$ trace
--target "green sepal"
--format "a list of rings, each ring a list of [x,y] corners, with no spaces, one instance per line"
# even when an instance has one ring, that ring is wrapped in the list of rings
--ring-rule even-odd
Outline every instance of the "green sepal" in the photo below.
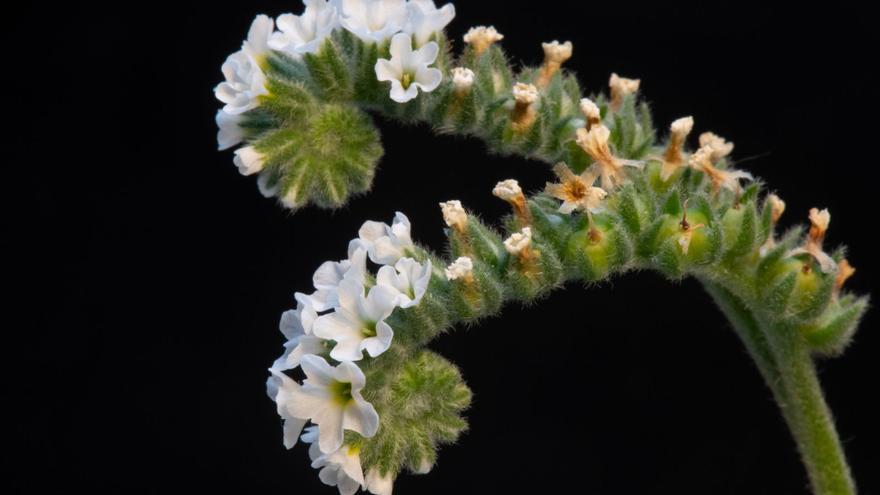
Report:
[[[808,343],[816,353],[828,356],[835,356],[841,354],[850,343],[861,319],[868,307],[868,297],[856,298],[850,297],[845,300],[841,300],[834,308],[830,308],[818,321],[803,326],[802,331]]]
[[[757,242],[760,238],[756,211],[754,201],[740,205],[738,208],[730,208],[723,214],[721,219],[724,235],[724,256],[729,259],[743,256],[752,252],[756,247]]]
[[[494,314],[500,309],[504,299],[504,289],[496,267],[488,264],[477,258],[472,257],[473,267],[472,275],[474,281],[456,280],[450,282],[450,306],[452,314],[456,315],[463,321],[470,322]]]
[[[337,34],[327,38],[316,53],[305,53],[303,59],[315,86],[325,100],[332,101],[349,101],[353,95],[352,78],[342,52],[337,44],[343,34]]]

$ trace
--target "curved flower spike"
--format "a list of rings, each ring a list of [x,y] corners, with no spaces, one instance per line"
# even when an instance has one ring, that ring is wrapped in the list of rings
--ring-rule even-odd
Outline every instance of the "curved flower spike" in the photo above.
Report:
[[[396,304],[404,309],[418,305],[426,292],[431,278],[432,266],[430,259],[422,264],[411,258],[401,258],[394,267],[384,266],[379,269],[376,279],[377,285],[391,290],[396,296]]]
[[[439,51],[439,47],[436,42],[431,42],[414,51],[412,47],[412,39],[407,33],[397,33],[392,39],[390,47],[391,59],[378,59],[375,65],[375,71],[379,81],[391,81],[390,98],[399,103],[404,103],[417,97],[419,88],[425,92],[430,92],[437,88],[442,80],[442,73],[439,69],[427,67],[436,60]]]
[[[453,4],[449,3],[438,9],[433,0],[411,0],[407,6],[408,10],[409,18],[404,28],[404,32],[412,35],[417,46],[422,46],[426,44],[434,34],[441,31],[452,21],[455,16],[455,8]]]
[[[294,418],[308,419],[319,426],[318,446],[324,454],[336,452],[342,446],[344,430],[351,430],[369,438],[377,432],[379,425],[379,417],[374,407],[363,399],[361,392],[365,384],[364,373],[352,362],[343,362],[334,368],[319,356],[307,355],[302,359],[302,368],[306,376],[302,385],[288,390],[290,400],[286,404],[287,410]]]
[[[365,297],[363,285],[354,280],[347,279],[340,283],[338,289],[339,307],[332,313],[318,317],[314,324],[313,332],[316,336],[337,342],[329,356],[338,361],[357,361],[362,359],[364,350],[372,357],[380,355],[390,347],[393,336],[393,330],[384,320],[391,314],[397,304],[397,294],[386,286],[374,286]]]
[[[285,14],[280,15],[276,21],[277,26],[280,31],[272,34],[269,40],[269,46],[273,49],[285,52],[297,57],[305,53],[315,53],[323,41],[340,23],[335,0],[303,0],[306,9],[301,15]]]
[[[367,249],[371,260],[375,263],[385,265],[394,264],[401,258],[411,253],[415,247],[410,236],[411,226],[409,220],[403,213],[397,211],[391,227],[381,222],[368,221],[363,224],[359,231],[359,239]]]
[[[386,40],[394,34],[403,29],[407,21],[407,9],[406,0],[336,0],[339,7],[340,19],[342,26],[365,42],[379,43]]]

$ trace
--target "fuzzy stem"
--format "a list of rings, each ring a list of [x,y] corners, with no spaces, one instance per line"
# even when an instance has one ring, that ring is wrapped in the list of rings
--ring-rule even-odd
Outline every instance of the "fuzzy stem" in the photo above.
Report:
[[[824,399],[813,361],[808,349],[793,327],[785,325],[761,323],[748,309],[742,300],[724,288],[707,280],[702,280],[704,286],[731,323],[752,357],[773,394],[796,442],[810,480],[815,495],[849,495],[857,492],[829,409]]]

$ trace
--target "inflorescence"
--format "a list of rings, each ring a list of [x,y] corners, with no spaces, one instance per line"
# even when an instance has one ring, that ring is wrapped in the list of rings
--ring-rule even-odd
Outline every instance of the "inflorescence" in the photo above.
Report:
[[[398,212],[390,224],[366,221],[341,261],[327,261],[313,274],[314,291],[295,294],[296,308],[283,314],[280,329],[286,339],[284,354],[271,366],[267,390],[283,421],[285,447],[304,441],[321,480],[349,495],[361,488],[388,495],[401,469],[424,474],[434,466],[438,445],[454,441],[468,427],[461,415],[472,397],[456,367],[424,346],[455,323],[470,322],[497,312],[506,301],[531,301],[572,279],[591,284],[628,270],[651,268],[677,280],[690,274],[747,309],[763,329],[794,328],[812,353],[837,354],[848,344],[868,301],[843,292],[844,281],[854,272],[841,249],[827,254],[822,244],[831,218],[827,210],[811,209],[808,235],[797,228],[779,237],[774,230],[786,204],[775,194],[761,195],[762,185],[730,160],[733,144],[708,131],[699,135],[699,147],[689,151],[688,140],[696,121],[688,115],[672,122],[666,139],[658,143],[646,103],[639,101],[640,81],[611,74],[608,93],[585,97],[573,75],[561,67],[573,54],[572,42],[544,42],[542,66],[514,71],[498,44],[504,38],[494,27],[474,27],[464,36],[465,50],[456,58],[443,30],[456,14],[451,3],[438,9],[432,0],[306,0],[302,15],[257,16],[240,51],[229,56],[222,69],[226,80],[216,88],[216,97],[226,105],[217,113],[219,149],[236,147],[234,162],[243,175],[257,174],[260,191],[292,209],[311,203],[332,208],[367,190],[383,149],[367,111],[408,122],[428,122],[439,132],[482,138],[495,153],[525,155],[552,164],[557,180],[532,196],[525,195],[515,179],[501,180],[491,193],[511,206],[502,234],[482,222],[455,199],[440,204],[449,241],[445,258],[414,242],[408,217]],[[771,347],[762,371],[767,378],[784,365]],[[788,391],[771,386],[781,404],[797,403]],[[305,377],[298,381],[284,373],[296,369]],[[795,431],[800,418],[786,416]],[[762,343],[749,348],[759,356]]]

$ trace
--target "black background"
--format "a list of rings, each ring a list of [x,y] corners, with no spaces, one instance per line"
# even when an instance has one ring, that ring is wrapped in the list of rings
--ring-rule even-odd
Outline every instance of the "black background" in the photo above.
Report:
[[[505,205],[489,194],[496,181],[514,176],[529,190],[539,189],[549,176],[546,166],[521,159],[489,157],[480,143],[378,120],[386,150],[372,193],[335,212],[308,209],[291,215],[258,194],[254,180],[237,174],[230,151],[216,152],[213,93],[224,57],[238,48],[254,15],[300,10],[291,0],[203,6],[146,2],[106,8],[32,6],[7,15],[4,97],[14,132],[7,131],[4,221],[5,278],[17,296],[6,303],[27,316],[3,331],[13,339],[3,351],[13,365],[2,403],[14,411],[3,465],[16,467],[11,492],[34,493],[56,487],[118,493],[154,492],[335,493],[318,481],[303,446],[285,452],[274,406],[264,395],[266,368],[283,348],[276,321],[323,260],[343,258],[347,241],[367,218],[390,221],[396,209],[410,216],[415,239],[438,250],[444,243],[438,201],[457,198],[492,222],[505,213]],[[799,494],[808,492],[797,454],[766,387],[728,325],[695,281],[672,284],[651,273],[632,273],[590,290],[573,285],[531,308],[508,306],[500,317],[440,337],[431,347],[458,364],[475,393],[468,431],[457,445],[442,448],[436,468],[429,476],[402,475],[395,493],[514,493],[531,486],[540,494],[565,490],[601,494],[677,493]],[[458,16],[448,29],[457,49],[468,26],[493,23],[505,36],[504,46],[515,60],[539,64],[542,40],[573,40],[576,54],[570,64],[590,92],[604,90],[610,72],[640,79],[660,129],[679,116],[694,115],[697,133],[709,129],[736,141],[735,159],[772,185],[789,204],[782,226],[804,221],[809,206],[830,207],[833,220],[828,243],[851,245],[850,260],[859,270],[848,286],[859,293],[873,293],[880,276],[873,236],[876,226],[876,129],[872,114],[876,78],[871,16],[843,4],[794,10],[763,6],[688,6],[660,1],[649,7],[603,2],[493,2],[457,2]],[[880,495],[880,403],[876,400],[880,342],[874,310],[844,357],[820,362],[821,376],[862,493]]]

